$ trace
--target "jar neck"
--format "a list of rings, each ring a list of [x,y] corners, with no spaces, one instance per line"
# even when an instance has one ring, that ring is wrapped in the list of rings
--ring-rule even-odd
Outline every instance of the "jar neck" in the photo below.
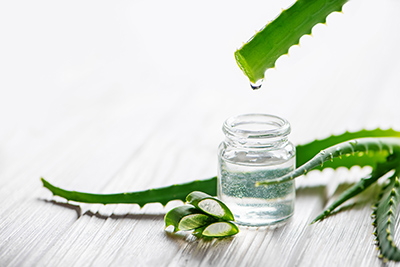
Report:
[[[238,147],[257,148],[282,147],[288,144],[288,136],[291,130],[289,122],[282,118],[273,115],[263,114],[246,114],[237,116],[227,119],[223,125],[223,131],[225,135],[227,144]]]

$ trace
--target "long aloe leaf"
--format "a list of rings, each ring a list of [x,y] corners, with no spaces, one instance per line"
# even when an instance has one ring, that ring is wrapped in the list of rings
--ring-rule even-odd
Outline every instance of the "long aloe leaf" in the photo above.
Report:
[[[264,78],[265,71],[269,68],[273,68],[277,59],[282,55],[287,54],[290,47],[299,43],[300,38],[304,35],[310,34],[313,27],[319,23],[325,23],[327,16],[331,13],[337,11],[341,11],[343,5],[349,0],[297,0],[289,9],[282,11],[280,15],[273,21],[267,25],[260,31],[254,35],[252,39],[235,52],[235,56],[237,63],[242,70],[252,83],[256,83],[259,80]]]
[[[369,137],[400,137],[400,132],[391,129],[383,130],[378,128],[373,130],[363,130],[355,132],[346,132],[342,134],[338,135],[333,135],[327,138],[319,140],[316,140],[306,144],[296,146],[296,168],[304,164],[312,158],[319,152],[324,149],[342,142],[348,141],[354,139]],[[356,165],[361,167],[368,166],[374,166],[376,162],[384,160],[387,155],[382,153],[376,154],[369,153],[361,156],[357,154],[357,157],[345,157],[338,161],[332,161],[325,162],[323,166],[317,166],[315,169],[336,168],[341,167],[351,168],[351,167]]]
[[[165,205],[172,200],[180,200],[184,202],[186,201],[186,196],[191,192],[197,190],[204,192],[210,195],[216,196],[217,185],[217,181],[216,177],[204,180],[197,180],[192,182],[164,187],[135,192],[112,194],[95,194],[64,190],[51,184],[43,178],[41,178],[44,187],[50,190],[53,194],[68,199],[66,200],[81,202],[90,203],[113,204],[122,203],[139,204],[141,208],[148,203],[160,203]]]
[[[43,186],[48,189],[54,194],[64,198],[68,200],[80,202],[109,204],[116,203],[135,203],[140,205],[141,207],[148,203],[154,203],[158,202],[164,205],[173,200],[180,200],[185,201],[186,195],[193,191],[200,191],[213,196],[217,196],[217,178],[213,177],[209,179],[199,180],[182,184],[178,184],[164,187],[141,191],[117,194],[95,194],[66,190],[55,186],[42,178]],[[364,130],[352,133],[347,132],[341,135],[332,136],[322,140],[317,140],[304,145],[300,145],[296,147],[297,153],[296,159],[297,159],[296,167],[298,167],[312,158],[316,153],[325,148],[342,141],[348,141],[349,139],[363,137],[388,136],[395,137],[400,136],[400,133],[390,129],[386,130],[377,129],[368,131]],[[388,153],[384,151],[381,153],[376,153],[371,156],[371,153],[361,157],[357,156],[344,157],[340,160],[332,162],[325,162],[322,167],[316,165],[315,169],[345,167],[349,168],[355,165],[364,166],[368,165],[373,167],[378,162],[385,160]]]
[[[319,152],[319,153],[310,160],[292,172],[279,178],[272,180],[267,180],[256,183],[260,185],[274,184],[289,181],[304,174],[318,166],[322,165],[328,161],[332,161],[336,158],[343,158],[361,153],[366,154],[373,153],[374,155],[379,154],[385,155],[385,161],[389,155],[400,153],[400,138],[388,137],[383,138],[365,138],[355,139],[337,144]],[[375,165],[380,162],[375,162]]]

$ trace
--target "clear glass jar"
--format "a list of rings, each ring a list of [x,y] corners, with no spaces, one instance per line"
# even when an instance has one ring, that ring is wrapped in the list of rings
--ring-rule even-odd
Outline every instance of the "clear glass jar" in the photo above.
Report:
[[[226,139],[220,144],[218,152],[218,197],[227,204],[233,213],[236,223],[247,226],[261,226],[270,225],[284,221],[291,217],[294,211],[295,193],[295,185],[294,181],[265,186],[255,186],[256,182],[280,177],[295,169],[295,146],[287,139],[291,129],[288,121],[277,116],[262,114],[246,114],[227,119],[223,125],[223,131]]]

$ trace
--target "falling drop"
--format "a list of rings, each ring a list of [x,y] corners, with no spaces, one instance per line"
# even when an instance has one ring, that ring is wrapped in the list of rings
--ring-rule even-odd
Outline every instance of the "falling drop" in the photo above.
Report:
[[[261,79],[259,80],[254,83],[250,82],[250,85],[253,90],[256,90],[261,88],[263,81],[263,79]]]

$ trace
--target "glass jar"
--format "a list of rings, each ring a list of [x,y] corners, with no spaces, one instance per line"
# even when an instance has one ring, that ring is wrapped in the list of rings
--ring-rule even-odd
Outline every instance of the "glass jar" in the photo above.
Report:
[[[226,139],[220,144],[218,151],[218,197],[231,209],[238,224],[248,226],[261,226],[270,225],[284,221],[291,217],[294,211],[295,193],[295,185],[294,181],[256,187],[255,182],[278,178],[295,169],[295,146],[287,139],[291,129],[288,121],[277,116],[262,114],[245,114],[227,119],[223,125],[223,131]]]

